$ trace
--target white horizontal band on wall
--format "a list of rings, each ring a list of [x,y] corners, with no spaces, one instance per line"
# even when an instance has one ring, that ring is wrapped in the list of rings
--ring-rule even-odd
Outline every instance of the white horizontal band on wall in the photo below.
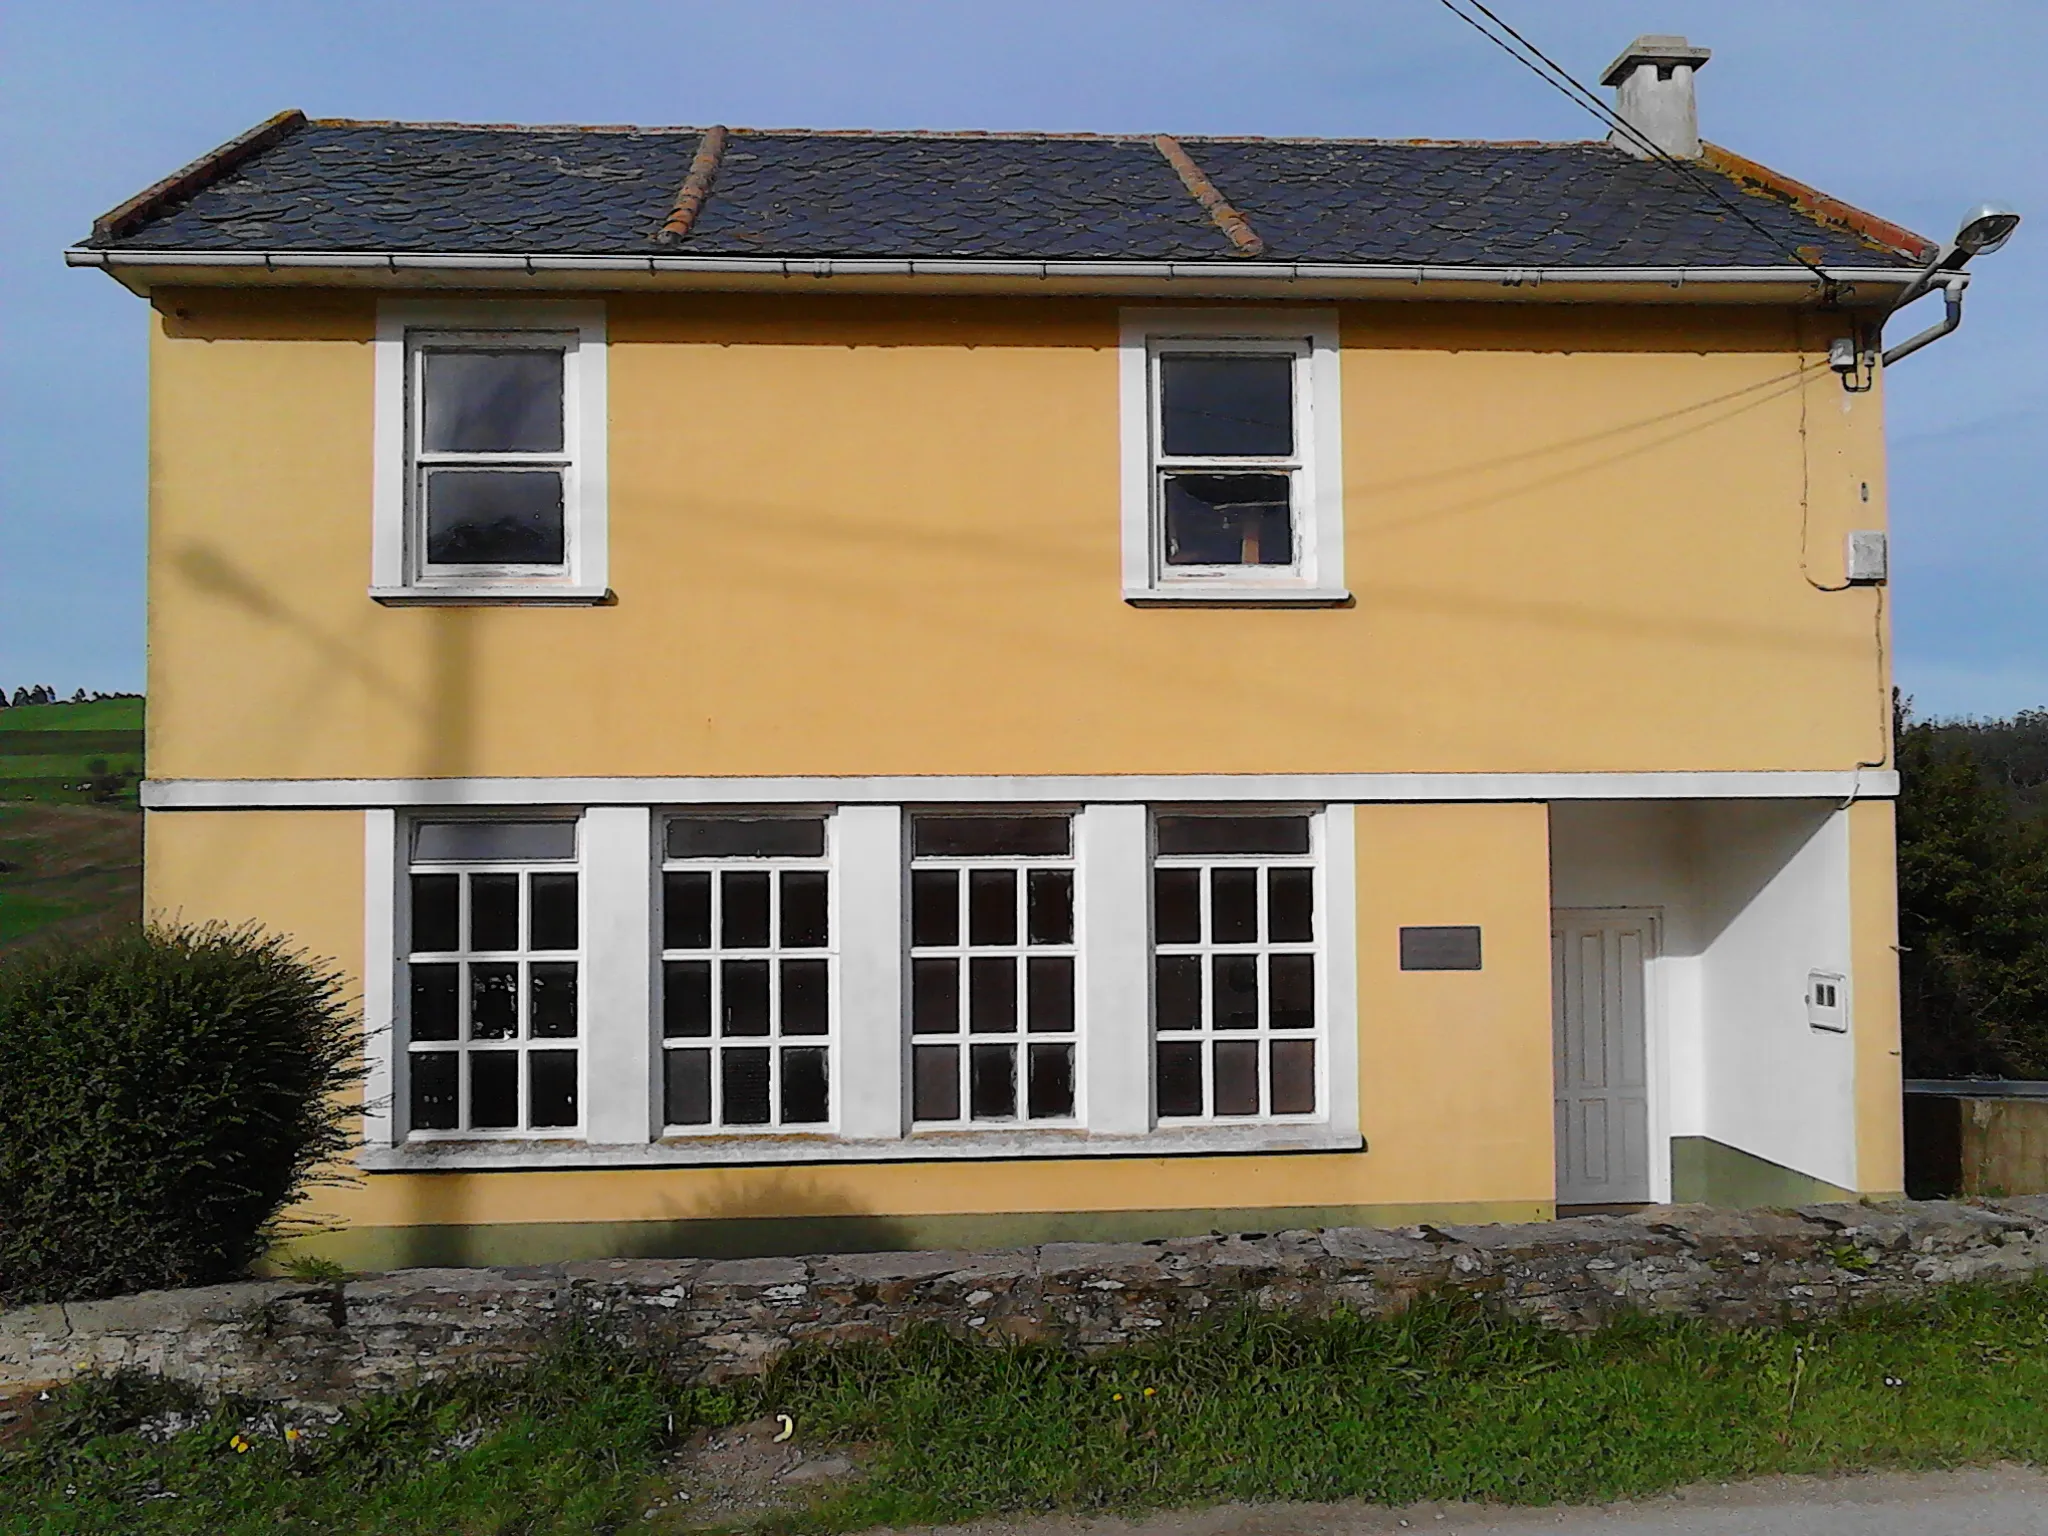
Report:
[[[1898,774],[1890,769],[1665,772],[1244,774],[1240,775],[651,777],[302,779],[151,779],[141,787],[142,805],[152,811],[270,809],[478,808],[532,806],[783,804],[1060,804],[1186,802],[1319,804],[1324,803],[1721,799],[1889,799],[1898,796]]]

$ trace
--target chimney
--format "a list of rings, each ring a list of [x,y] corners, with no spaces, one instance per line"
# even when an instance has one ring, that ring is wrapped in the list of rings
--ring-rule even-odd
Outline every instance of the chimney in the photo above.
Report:
[[[1710,57],[1710,49],[1690,45],[1682,35],[1642,35],[1621,52],[1602,77],[1602,84],[1614,87],[1616,115],[1662,153],[1678,159],[1698,158],[1701,153],[1693,75]],[[1618,131],[1610,135],[1611,144],[1639,158],[1652,158],[1651,154],[1633,138]]]

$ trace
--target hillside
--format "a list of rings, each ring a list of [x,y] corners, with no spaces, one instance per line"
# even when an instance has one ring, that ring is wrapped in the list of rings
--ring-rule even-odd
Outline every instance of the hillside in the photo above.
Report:
[[[141,819],[137,796],[143,769],[144,700],[134,697],[0,709],[0,951],[27,941],[68,941],[140,922],[141,915]]]

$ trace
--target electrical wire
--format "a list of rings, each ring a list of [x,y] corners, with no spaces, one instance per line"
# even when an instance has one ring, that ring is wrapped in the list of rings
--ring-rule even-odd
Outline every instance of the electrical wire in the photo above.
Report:
[[[1486,23],[1460,9],[1454,0],[1437,0],[1441,6],[1548,85],[1643,151],[1644,156],[1667,166],[1703,190],[1748,225],[1822,280],[1831,298],[1840,283],[1823,267],[1753,216],[1720,187],[1691,164],[1668,153],[1611,109],[1606,103],[1480,0],[1466,2],[1507,35],[1505,39],[1489,29]]]

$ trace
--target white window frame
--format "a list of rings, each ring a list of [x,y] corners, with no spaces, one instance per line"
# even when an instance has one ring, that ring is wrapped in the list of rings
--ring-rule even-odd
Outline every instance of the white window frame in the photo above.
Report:
[[[1348,601],[1344,559],[1341,373],[1337,311],[1333,309],[1125,309],[1121,315],[1119,359],[1122,579],[1124,600],[1134,604],[1333,605]],[[1159,358],[1176,352],[1294,357],[1295,453],[1283,460],[1163,458],[1159,425]],[[1161,471],[1168,467],[1260,470],[1289,474],[1292,483],[1295,560],[1290,566],[1166,566]]]
[[[424,816],[400,824],[398,900],[390,940],[396,955],[393,1118],[399,1138],[409,1143],[460,1142],[583,1141],[590,1118],[590,928],[589,889],[584,867],[585,835],[579,817],[525,815],[492,818]],[[411,1075],[416,1053],[410,1030],[412,901],[414,875],[454,875],[460,880],[459,919],[466,939],[469,876],[513,876],[519,881],[519,944],[510,951],[472,951],[467,945],[454,951],[423,952],[421,962],[466,966],[472,963],[512,963],[522,979],[532,964],[569,962],[576,967],[577,1030],[573,1036],[534,1039],[526,1030],[530,989],[521,981],[518,1030],[510,1040],[473,1044],[460,1023],[455,1040],[424,1043],[417,1055],[453,1055],[458,1063],[458,1123],[469,1119],[469,1061],[473,1054],[509,1054],[518,1057],[517,1102],[520,1127],[421,1129],[410,1125]],[[412,854],[418,824],[458,820],[568,823],[574,831],[576,851],[567,859],[420,860]],[[577,1071],[577,1119],[572,1125],[533,1127],[523,1125],[530,1111],[528,1057],[535,1051],[574,1051]],[[571,951],[535,951],[530,946],[530,876],[563,873],[577,877],[577,946]],[[468,1014],[467,992],[458,991],[458,1018]]]
[[[918,810],[907,817],[913,828],[916,820],[954,815],[971,817],[1017,815],[1066,822],[1070,850],[1065,854],[911,854],[908,864],[912,881],[919,870],[955,871],[958,930],[952,945],[919,945],[911,928],[915,906],[905,906],[905,1038],[911,1062],[905,1073],[905,1113],[915,1138],[942,1137],[969,1131],[998,1131],[1014,1134],[1077,1130],[1088,1125],[1086,1057],[1088,1037],[1080,824],[1074,807],[1034,806]],[[970,874],[976,871],[1003,871],[1014,876],[1018,930],[1008,945],[975,945],[970,942]],[[1066,958],[1072,961],[1072,1026],[1068,1031],[1032,1034],[1028,1026],[1028,963],[1031,958]],[[971,969],[975,958],[1015,961],[1016,1013],[1012,1030],[977,1035],[970,1028]],[[1034,1043],[1071,1045],[1074,1107],[1067,1117],[1027,1117],[1029,1046]],[[977,1045],[1009,1048],[1016,1063],[1016,1114],[1002,1119],[975,1119],[971,1108],[971,1049]],[[958,1029],[950,1034],[914,1034],[914,967],[918,960],[943,959],[955,964]],[[918,1120],[915,1114],[915,1059],[918,1048],[955,1048],[960,1115],[951,1121]],[[1072,917],[1069,937],[1064,944],[1032,944],[1029,939],[1029,874],[1050,869],[1068,874]]]
[[[1224,809],[1210,797],[1175,799],[1200,781],[1106,777],[1061,781],[1066,795],[1016,780],[1007,795],[831,802],[798,800],[780,780],[735,783],[725,798],[654,805],[587,804],[582,781],[544,781],[548,794],[522,804],[497,780],[435,781],[423,798],[364,812],[366,1084],[361,1168],[367,1172],[689,1167],[966,1159],[1132,1157],[1359,1150],[1354,826],[1352,805],[1263,801],[1240,808],[1310,814],[1318,829],[1319,990],[1323,1005],[1317,1117],[1159,1121],[1153,1093],[1153,817]],[[557,817],[579,820],[581,1140],[564,1130],[407,1133],[406,1008],[412,827],[420,821],[483,818],[525,821]],[[667,817],[714,815],[825,817],[829,865],[831,1016],[827,1045],[831,1120],[825,1125],[675,1128],[664,1125],[660,911]],[[921,1124],[911,1122],[910,941],[911,816],[951,810],[962,814],[1053,813],[1073,818],[1076,1110],[1073,1120]]]
[[[383,603],[595,603],[608,599],[607,324],[603,302],[509,301],[440,302],[386,299],[379,304],[375,354],[375,418],[371,597]],[[433,567],[426,564],[418,500],[417,430],[419,357],[428,348],[559,347],[563,356],[564,443],[561,455],[507,455],[506,462],[562,462],[565,562],[559,567]]]
[[[1189,869],[1200,871],[1199,909],[1203,915],[1202,936],[1194,941],[1165,941],[1159,935],[1155,911],[1151,945],[1153,958],[1193,957],[1200,963],[1203,1019],[1198,1029],[1166,1031],[1158,1027],[1156,985],[1151,1045],[1155,1056],[1160,1044],[1187,1043],[1200,1051],[1205,1110],[1201,1114],[1166,1116],[1158,1107],[1158,1069],[1154,1064],[1155,1124],[1176,1127],[1319,1123],[1331,1118],[1330,893],[1327,872],[1325,816],[1319,807],[1239,808],[1161,806],[1153,809],[1152,870]],[[1211,871],[1218,868],[1248,868],[1256,871],[1256,904],[1260,934],[1268,933],[1270,869],[1306,869],[1310,872],[1313,924],[1311,940],[1222,942],[1211,938]],[[1258,853],[1164,854],[1157,847],[1157,817],[1204,815],[1302,818],[1308,822],[1308,849],[1304,854]],[[1314,1024],[1311,1030],[1276,1031],[1269,1025],[1271,957],[1304,953],[1312,958],[1314,978]],[[1216,1114],[1212,1048],[1219,1043],[1251,1043],[1257,1045],[1261,1109],[1250,1115]],[[1270,1044],[1288,1040],[1313,1041],[1315,1064],[1315,1108],[1312,1112],[1282,1114],[1271,1111]],[[1251,1030],[1220,1029],[1214,1022],[1214,959],[1219,956],[1253,958],[1259,978],[1260,1020]]]
[[[667,823],[675,818],[716,817],[722,812],[681,806],[665,809],[655,820],[658,847],[657,906],[653,927],[658,967],[664,974],[669,961],[701,961],[713,966],[713,1032],[708,1036],[670,1039],[665,1035],[665,976],[657,978],[652,1032],[663,1070],[657,1074],[654,1108],[660,1139],[678,1142],[707,1137],[836,1137],[841,1130],[840,957],[841,908],[836,856],[836,818],[823,810],[726,810],[721,813],[733,819],[823,821],[824,851],[818,856],[786,855],[691,857],[666,854]],[[704,1050],[711,1056],[713,1106],[723,1109],[720,1064],[727,1049],[761,1048],[770,1051],[769,1122],[749,1125],[726,1124],[716,1112],[708,1123],[692,1125],[666,1121],[666,1057],[671,1051]],[[726,959],[763,960],[770,966],[771,1028],[768,1035],[726,1038],[717,1029],[718,966]],[[724,872],[765,872],[771,881],[771,943],[726,950],[718,927]],[[711,946],[703,950],[668,950],[663,925],[666,873],[704,871],[713,877]],[[821,948],[784,949],[780,945],[780,876],[783,871],[821,871],[826,877],[827,944]],[[827,980],[827,1029],[822,1035],[783,1035],[780,1018],[780,962],[785,959],[823,962]],[[824,1121],[783,1123],[780,1109],[781,1053],[785,1048],[825,1049],[828,1116]]]

